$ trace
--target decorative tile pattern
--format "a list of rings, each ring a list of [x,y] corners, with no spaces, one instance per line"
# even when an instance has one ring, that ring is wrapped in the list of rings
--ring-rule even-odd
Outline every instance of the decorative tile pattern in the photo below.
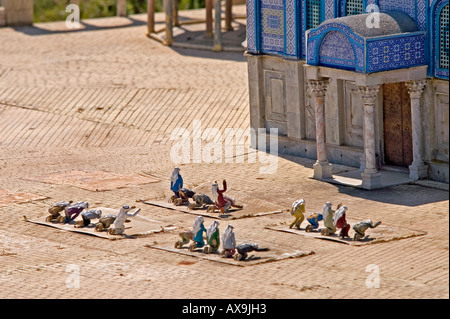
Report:
[[[269,52],[284,53],[284,35],[285,31],[284,24],[285,26],[284,17],[284,6],[282,0],[261,0],[261,18],[262,40],[262,52]]]
[[[257,53],[256,38],[257,34],[256,29],[257,25],[256,24],[256,1],[258,0],[248,0],[246,1],[247,11],[247,26],[246,30],[247,46],[248,51],[255,53]]]
[[[355,56],[353,48],[351,43],[346,36],[342,33],[338,31],[330,31],[324,38],[321,45],[319,55],[320,65],[335,66],[343,68],[355,69]]]
[[[413,36],[393,37],[381,40],[371,40],[367,42],[367,46],[368,72],[376,72],[423,65],[427,64],[425,53],[426,45],[426,35],[422,33]]]
[[[292,56],[298,56],[297,49],[297,35],[298,31],[297,16],[297,6],[298,0],[285,0],[285,6],[286,27],[285,25],[286,33],[285,37],[286,39],[286,54]]]

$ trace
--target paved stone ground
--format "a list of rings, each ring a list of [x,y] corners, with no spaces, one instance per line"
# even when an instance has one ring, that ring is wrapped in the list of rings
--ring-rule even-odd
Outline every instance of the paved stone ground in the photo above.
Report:
[[[261,175],[259,170],[263,163],[214,163],[180,164],[185,183],[190,187],[226,178],[230,187],[288,209],[295,199],[306,198],[308,212],[318,211],[327,200],[349,206],[348,220],[379,219],[386,225],[424,231],[427,235],[357,247],[264,229],[265,225],[289,223],[292,219],[289,213],[221,222],[222,231],[230,222],[234,225],[237,238],[286,246],[286,251],[313,250],[315,255],[243,267],[239,267],[148,248],[152,244],[174,243],[178,236],[176,231],[156,234],[147,237],[112,241],[23,222],[23,215],[33,219],[46,217],[48,205],[60,200],[87,200],[94,206],[118,207],[124,203],[135,204],[142,208],[141,215],[180,227],[191,227],[195,216],[157,208],[135,202],[144,199],[159,199],[169,196],[169,177],[174,165],[169,154],[173,144],[169,136],[177,126],[192,130],[193,120],[200,120],[203,128],[217,128],[219,136],[227,128],[249,128],[249,119],[246,60],[240,53],[219,53],[168,48],[146,37],[145,16],[132,16],[133,20],[114,18],[87,21],[91,27],[82,32],[64,32],[63,23],[40,24],[32,28],[0,28],[0,180],[3,193],[18,193],[20,199],[0,208],[0,298],[175,298],[271,298],[449,298],[449,196],[448,191],[416,185],[404,185],[381,190],[367,191],[328,184],[311,179],[313,161],[286,156],[279,156],[277,174]],[[75,186],[40,182],[37,177],[72,170],[105,171],[123,174],[138,174],[159,178],[159,182],[113,189],[108,191],[90,191]],[[380,288],[368,288],[366,266],[376,264],[380,271]],[[70,288],[70,268],[75,264],[80,271],[80,288]],[[183,13],[198,18],[202,10]],[[164,17],[157,14],[157,22],[162,22]],[[31,202],[21,198],[30,194]],[[205,218],[206,227],[213,220]]]

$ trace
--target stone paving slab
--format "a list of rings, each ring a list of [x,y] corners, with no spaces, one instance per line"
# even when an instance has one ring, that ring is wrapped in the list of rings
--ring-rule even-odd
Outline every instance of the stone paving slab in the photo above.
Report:
[[[129,175],[103,171],[70,170],[70,171],[57,172],[49,174],[24,178],[31,181],[54,184],[61,185],[69,185],[92,191],[105,191],[120,188],[159,182],[157,179],[137,174],[129,174]]]
[[[24,203],[32,201],[41,200],[45,199],[48,197],[40,195],[24,192],[12,192],[7,190],[1,189],[0,190],[0,207],[4,206],[8,206],[15,203]]]

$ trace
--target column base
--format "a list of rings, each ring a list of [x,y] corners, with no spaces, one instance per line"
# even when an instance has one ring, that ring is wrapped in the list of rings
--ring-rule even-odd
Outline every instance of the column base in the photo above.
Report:
[[[362,183],[362,187],[366,189],[372,189],[379,188],[382,186],[381,181],[381,173],[377,172],[378,173],[363,173],[365,172],[361,173]]]
[[[313,178],[321,180],[326,179],[331,179],[332,177],[332,165],[327,162],[325,163],[316,162],[313,166],[314,172]]]
[[[222,45],[218,44],[216,44],[212,47],[212,51],[215,52],[219,52],[223,51],[223,49]]]
[[[424,164],[420,165],[415,165],[413,164],[409,166],[409,175],[410,179],[415,180],[423,179],[428,177],[428,169],[427,165]]]

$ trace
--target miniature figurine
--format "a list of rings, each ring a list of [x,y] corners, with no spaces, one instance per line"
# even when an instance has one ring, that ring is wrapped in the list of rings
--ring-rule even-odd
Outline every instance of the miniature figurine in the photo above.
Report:
[[[214,205],[214,203],[211,199],[210,197],[205,194],[194,194],[192,198],[194,202],[189,205],[189,208],[192,209],[198,208],[202,208],[206,205]]]
[[[76,219],[81,212],[89,207],[89,204],[86,202],[77,202],[67,206],[64,208],[65,216],[59,216],[56,220],[57,222],[62,223],[68,223]]]
[[[234,227],[232,225],[228,225],[224,232],[222,236],[222,247],[223,249],[221,253],[221,256],[225,258],[229,258],[233,256],[235,254],[236,244],[235,236],[233,231]]]
[[[74,226],[76,228],[85,227],[90,225],[92,219],[100,219],[102,215],[102,211],[100,210],[93,209],[91,210],[85,211],[81,213],[82,220],[81,221],[77,221]]]
[[[200,216],[195,220],[193,227],[193,236],[192,238],[193,242],[189,247],[189,251],[193,251],[197,248],[202,248],[205,244],[203,236],[203,233],[207,231],[206,230],[205,226],[203,225],[204,221],[204,217]]]
[[[184,231],[179,233],[181,240],[176,242],[175,244],[175,248],[180,249],[186,244],[190,242],[189,241],[193,240],[193,232],[189,230],[190,231]]]
[[[319,221],[322,221],[323,219],[323,215],[320,213],[316,213],[318,212],[310,214],[310,215],[307,219],[307,220],[309,223],[309,225],[307,225],[305,231],[307,232],[311,232],[314,230],[319,228]]]
[[[324,224],[325,227],[321,232],[322,235],[326,235],[335,234],[336,230],[336,228],[333,221],[335,210],[332,210],[332,203],[328,201],[324,206],[322,212]],[[343,204],[338,204],[337,209],[339,209],[342,205]]]
[[[179,198],[174,199],[173,202],[176,206],[179,206],[189,202],[189,198],[191,198],[196,194],[195,191],[185,188],[183,188],[178,191],[179,197]]]
[[[132,213],[127,213],[131,210],[135,208],[135,206],[122,205],[116,219],[114,221],[112,226],[115,226],[109,228],[108,233],[112,235],[119,235],[123,233],[125,229],[125,228],[124,224],[128,216],[129,217],[133,217],[137,215],[140,211],[140,208],[138,208]]]
[[[245,260],[247,257],[249,252],[256,251],[268,251],[271,249],[267,248],[260,248],[259,249],[258,244],[252,243],[246,243],[244,244],[238,245],[236,248],[238,252],[235,254],[234,259],[238,261],[243,260]]]
[[[223,194],[227,189],[227,184],[225,178],[223,181],[223,190],[219,190],[217,182],[216,180],[212,185],[212,194],[214,201],[215,201],[214,206],[210,206],[207,211],[218,209],[220,210],[221,214],[225,214],[226,213],[230,207],[240,208],[244,208],[243,207],[242,205],[236,205],[235,200]]]
[[[349,237],[350,224],[347,223],[346,219],[346,215],[347,207],[345,206],[341,206],[334,214],[333,220],[335,228],[341,229],[339,236],[341,238]]]
[[[60,213],[68,206],[72,204],[72,201],[60,201],[56,203],[55,203],[47,209],[50,215],[46,219],[47,222],[51,222],[54,220],[58,219],[61,215]]]
[[[295,219],[291,224],[289,227],[290,228],[296,227],[296,229],[300,229],[300,224],[304,221],[305,205],[305,199],[301,199],[296,201],[292,204],[291,215],[295,216]]]
[[[175,194],[171,197],[171,202],[174,202],[174,200],[180,197],[179,192],[179,190],[183,188],[183,179],[179,172],[181,168],[175,167],[172,173],[171,178],[171,183],[170,187],[171,191]]]
[[[369,228],[374,228],[381,224],[381,221],[379,221],[374,224],[373,224],[372,220],[369,219],[369,220],[362,221],[358,223],[353,226],[353,230],[355,231],[354,240],[357,241],[358,241],[365,237],[365,231]]]
[[[218,225],[219,227],[219,221],[214,221],[208,228],[206,232],[207,238],[207,245],[204,247],[203,252],[206,253],[213,253],[217,252],[218,249],[220,244],[220,239],[219,230]]]
[[[108,214],[108,215],[101,217],[95,228],[95,231],[101,231],[109,229],[109,227],[113,224],[117,217],[117,215],[112,214]]]

